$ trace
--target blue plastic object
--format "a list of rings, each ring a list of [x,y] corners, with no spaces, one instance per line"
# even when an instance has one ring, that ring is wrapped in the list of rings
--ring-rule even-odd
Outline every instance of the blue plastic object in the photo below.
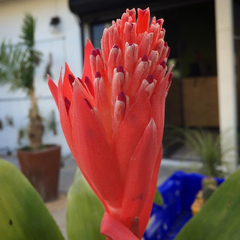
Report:
[[[192,217],[191,208],[190,208],[194,200],[197,193],[201,188],[202,179],[206,176],[196,173],[185,173],[181,171],[177,171],[169,177],[163,184],[158,187],[158,189],[162,196],[164,201],[164,205],[160,206],[153,204],[152,212],[148,226],[144,234],[144,240],[173,240],[177,234],[187,221]],[[223,179],[215,178],[219,185],[225,180]]]

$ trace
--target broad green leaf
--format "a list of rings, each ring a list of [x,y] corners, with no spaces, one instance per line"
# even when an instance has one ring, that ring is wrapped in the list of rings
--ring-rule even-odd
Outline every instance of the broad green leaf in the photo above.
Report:
[[[68,193],[67,214],[67,230],[68,240],[94,240],[92,239],[100,240],[104,240],[107,238],[100,234],[100,226],[102,218],[104,213],[104,209],[101,203],[87,183],[80,171],[81,170],[77,170],[73,183]]]
[[[183,228],[175,239],[176,240],[217,240],[240,240],[240,174],[240,169],[232,175],[214,192],[210,198],[203,207]]]
[[[57,225],[48,211],[39,195],[28,181],[15,166],[8,162],[0,159],[0,239],[7,240],[62,240],[64,239]]]
[[[159,189],[156,189],[154,199],[154,203],[158,205],[163,206],[164,203],[163,200],[162,196],[158,190]]]

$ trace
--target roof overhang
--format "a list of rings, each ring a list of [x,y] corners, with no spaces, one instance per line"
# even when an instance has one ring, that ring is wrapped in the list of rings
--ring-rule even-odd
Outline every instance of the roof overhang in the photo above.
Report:
[[[122,0],[118,1],[106,0],[69,0],[69,6],[71,11],[76,14],[80,17],[81,21],[86,22],[94,22],[98,21],[99,22],[114,19],[121,16],[122,12],[124,12],[126,8],[140,8],[144,9],[150,7],[152,12],[177,7],[200,3],[214,0],[181,0],[183,1],[175,0],[148,0],[150,1],[142,0]]]

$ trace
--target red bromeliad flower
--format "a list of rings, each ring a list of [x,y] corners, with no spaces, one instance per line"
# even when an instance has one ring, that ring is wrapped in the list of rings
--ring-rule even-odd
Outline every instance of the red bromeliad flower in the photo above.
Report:
[[[163,19],[157,20],[154,16],[149,28],[150,14],[149,9],[144,10],[138,9],[138,18],[137,23],[135,9],[127,10],[119,21],[113,22],[111,28],[105,29],[101,40],[102,48],[102,56],[98,49],[94,49],[90,41],[87,42],[85,49],[84,69],[82,79],[74,77],[66,63],[63,84],[61,74],[59,79],[58,88],[49,77],[49,86],[59,110],[62,128],[71,151],[80,169],[91,187],[101,201],[105,208],[105,213],[101,226],[101,232],[113,240],[128,239],[141,239],[145,230],[151,211],[162,155],[162,138],[163,134],[165,101],[172,79],[171,68],[166,75],[166,62],[169,55],[170,49],[164,39],[165,31],[162,27]]]

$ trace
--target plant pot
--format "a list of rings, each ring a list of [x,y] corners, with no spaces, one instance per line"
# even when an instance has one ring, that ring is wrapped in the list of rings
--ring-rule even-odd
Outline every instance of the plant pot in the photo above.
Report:
[[[17,154],[20,166],[22,172],[38,192],[44,201],[48,201],[55,200],[58,195],[58,184],[60,165],[61,148],[57,145],[46,145],[45,148],[40,149],[32,151],[28,150],[18,149]]]

